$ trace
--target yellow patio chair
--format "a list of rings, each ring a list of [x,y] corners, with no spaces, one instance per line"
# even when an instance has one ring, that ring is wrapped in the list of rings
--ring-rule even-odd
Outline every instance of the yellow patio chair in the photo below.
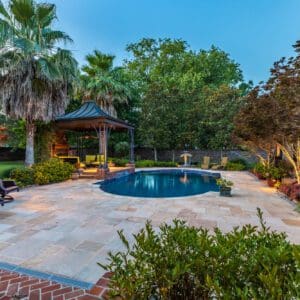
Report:
[[[214,165],[213,164],[212,169],[216,170],[219,169],[225,169],[226,166],[228,162],[228,157],[222,157],[221,159],[221,163],[219,164]]]
[[[201,168],[204,169],[209,169],[210,165],[210,157],[208,156],[204,156],[203,159],[203,163],[201,164]]]
[[[97,154],[96,156],[96,160],[91,163],[92,166],[97,167],[101,164],[105,163],[104,162],[104,155],[101,154]]]
[[[97,162],[99,162],[101,164],[105,163],[104,162],[104,154],[98,154],[97,156],[97,160],[96,158]]]
[[[96,155],[86,155],[85,158],[85,164],[88,165],[92,165],[92,163],[96,161]]]

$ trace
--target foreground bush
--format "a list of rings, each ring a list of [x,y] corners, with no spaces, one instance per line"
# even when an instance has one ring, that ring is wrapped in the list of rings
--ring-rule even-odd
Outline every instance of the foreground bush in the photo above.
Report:
[[[36,184],[40,185],[59,182],[69,179],[71,175],[75,168],[70,164],[66,163],[61,160],[53,158],[45,162],[39,163],[32,166],[34,167],[29,168],[15,169],[11,171],[10,177],[16,181],[19,186],[26,186]]]
[[[177,167],[177,163],[175,162],[166,162],[162,161],[146,160],[140,160],[135,162],[135,166],[138,168],[155,167]]]
[[[122,231],[118,233],[126,249],[127,250],[115,254],[109,253],[109,264],[101,266],[108,271],[113,272],[111,283],[111,297],[119,295],[123,299],[170,299],[174,300],[199,299],[299,299],[300,295],[299,282],[300,255],[299,246],[293,245],[288,242],[285,234],[270,231],[262,220],[262,213],[258,210],[261,223],[261,230],[249,224],[225,234],[218,229],[212,234],[202,228],[188,227],[183,221],[175,220],[172,225],[163,224],[158,232],[154,231],[150,223],[134,237],[134,245],[130,246]]]

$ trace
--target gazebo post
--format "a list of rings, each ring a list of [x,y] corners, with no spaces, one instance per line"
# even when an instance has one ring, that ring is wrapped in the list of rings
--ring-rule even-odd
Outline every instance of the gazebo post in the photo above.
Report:
[[[103,136],[104,144],[104,165],[105,169],[106,169],[108,165],[107,162],[107,152],[108,136],[108,129],[106,125],[104,125],[103,127],[104,131],[103,129],[104,137]]]
[[[129,129],[130,137],[130,163],[133,164],[134,164],[134,129],[130,128],[132,129]]]

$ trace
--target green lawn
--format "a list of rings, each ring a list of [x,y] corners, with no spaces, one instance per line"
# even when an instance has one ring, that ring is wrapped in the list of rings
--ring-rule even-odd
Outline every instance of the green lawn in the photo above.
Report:
[[[9,161],[5,162],[0,162],[0,178],[8,178],[11,170],[15,168],[19,168],[24,167],[24,162],[22,161]]]

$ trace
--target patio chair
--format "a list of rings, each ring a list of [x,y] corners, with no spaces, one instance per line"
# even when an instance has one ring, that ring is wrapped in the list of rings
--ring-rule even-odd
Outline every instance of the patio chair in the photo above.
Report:
[[[225,169],[226,166],[228,162],[228,157],[223,157],[221,158],[221,162],[220,164],[216,164],[212,166],[212,169],[215,170],[221,169]]]
[[[85,166],[92,166],[94,162],[95,164],[96,160],[96,155],[86,155],[85,158],[85,162],[83,162],[87,165]]]
[[[5,203],[13,201],[15,199],[10,195],[9,195],[10,193],[19,191],[19,187],[17,186],[13,180],[1,180],[0,178],[0,203],[2,207],[4,204]]]
[[[104,164],[105,160],[104,162],[104,155],[103,154],[100,154],[96,155],[96,162],[98,166],[102,164]]]
[[[201,168],[204,169],[209,169],[210,165],[210,157],[208,156],[204,156],[203,159],[203,163],[201,164]]]

